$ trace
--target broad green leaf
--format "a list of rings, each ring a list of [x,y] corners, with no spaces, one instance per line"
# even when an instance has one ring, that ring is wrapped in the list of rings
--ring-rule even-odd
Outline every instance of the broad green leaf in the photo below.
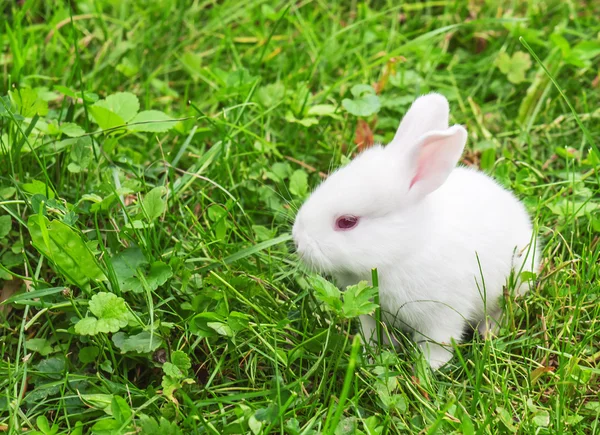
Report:
[[[231,328],[230,328],[228,324],[220,322],[207,322],[207,326],[211,328],[216,331],[219,335],[230,337],[233,337],[233,332]]]
[[[600,208],[600,203],[596,203],[591,201],[576,201],[568,199],[564,199],[552,204],[548,204],[547,206],[555,215],[563,217],[571,217],[578,218],[589,214]]]
[[[45,216],[36,214],[29,217],[27,224],[34,247],[43,254],[56,265],[60,272],[64,273],[67,280],[81,287],[86,286],[90,280],[95,281],[101,281],[107,279],[98,265],[96,259],[80,235],[65,224],[57,220],[49,221]]]
[[[91,430],[92,435],[120,435],[125,433],[118,430],[121,426],[121,423],[111,418],[108,418],[97,421],[92,427]]]
[[[366,117],[370,116],[378,112],[382,106],[379,98],[372,87],[368,85],[356,85],[350,90],[354,98],[352,99],[345,99],[342,101],[342,105],[351,115]]]
[[[148,110],[138,113],[128,124],[128,129],[131,131],[146,132],[165,132],[173,128],[176,124],[171,117],[163,112],[154,110]]]
[[[380,96],[380,99],[382,107],[391,109],[396,111],[401,110],[405,107],[409,106],[414,100],[414,95],[384,95]],[[398,121],[394,118],[389,120],[395,125]],[[378,122],[378,126],[383,120],[383,119]]]
[[[375,91],[372,87],[372,86],[364,84],[356,84],[358,85],[354,85],[351,89],[351,94],[352,94],[354,98],[360,98],[366,95],[375,95]]]
[[[163,340],[156,334],[151,335],[150,332],[145,331],[138,334],[129,336],[123,332],[119,332],[113,335],[112,340],[115,345],[120,349],[122,353],[132,352],[145,353],[153,352],[163,345]]]
[[[266,85],[261,87],[257,90],[255,98],[261,105],[267,108],[273,107],[278,103],[284,99],[285,95],[285,89],[284,85],[280,81],[275,83]]]
[[[565,423],[568,425],[572,426],[576,425],[582,421],[585,417],[581,415],[577,414],[572,414],[574,415],[570,415],[565,418]]]
[[[565,37],[558,33],[554,33],[552,34],[551,34],[549,39],[554,45],[560,49],[563,56],[568,56],[570,53],[571,49],[570,45],[568,41]]]
[[[9,199],[14,196],[16,192],[16,188],[14,187],[0,187],[0,199]]]
[[[275,162],[271,167],[271,172],[278,178],[274,181],[281,181],[289,177],[292,172],[292,168],[288,162]]]
[[[209,207],[208,206],[207,212],[209,219],[213,222],[217,222],[224,218],[228,213],[227,209],[223,207],[217,205],[213,205]]]
[[[163,262],[158,261],[151,264],[149,273],[146,277],[147,282],[151,290],[155,290],[173,276],[173,273],[171,267]]]
[[[339,422],[334,432],[334,435],[355,435],[357,427],[356,417],[345,417]]]
[[[119,282],[121,292],[132,291],[138,293],[144,291],[138,275],[139,274],[138,269],[147,265],[147,261],[139,248],[135,248],[128,248],[112,257],[111,261],[113,269]]]
[[[260,242],[271,239],[275,237],[276,231],[275,229],[268,229],[267,227],[260,225],[252,225],[252,228],[254,232],[256,240]]]
[[[182,372],[186,373],[191,367],[191,362],[189,357],[183,351],[177,350],[172,353],[171,358],[171,362],[177,366]]]
[[[262,426],[263,424],[260,420],[259,422],[253,414],[248,420],[248,425],[253,435],[258,435],[262,433]]]
[[[12,227],[12,217],[9,215],[3,215],[5,216],[0,216],[0,238],[2,238],[9,234],[10,231]]]
[[[308,188],[308,174],[303,169],[298,169],[293,172],[290,178],[289,187],[289,191],[294,195],[299,197],[303,197],[307,194]]]
[[[88,346],[81,348],[78,353],[78,357],[80,361],[84,364],[87,364],[96,361],[97,358],[99,354],[99,348],[95,346]]]
[[[82,335],[96,335],[99,331],[97,326],[98,320],[94,317],[87,317],[78,321],[74,328],[76,333]],[[117,330],[118,332],[118,327]]]
[[[268,19],[273,21],[277,20],[279,16],[276,10],[271,6],[265,3],[261,5],[261,14],[264,16]]]
[[[310,116],[326,116],[337,117],[336,113],[336,106],[329,104],[321,104],[310,107],[307,113]]]
[[[25,183],[22,185],[22,189],[27,192],[31,194],[40,194],[52,200],[55,196],[53,191],[50,187],[49,189],[46,184],[38,180],[33,179],[30,183]]]
[[[64,86],[60,85],[55,85],[54,88],[57,91],[65,95],[74,99],[78,99],[82,98],[82,93],[79,91],[74,91]],[[83,91],[83,100],[88,103],[92,103],[97,102],[99,98],[97,94],[91,92]]]
[[[125,121],[120,116],[106,108],[101,106],[90,106],[89,110],[92,117],[102,130],[108,130],[117,127],[125,125]]]
[[[370,301],[377,295],[377,289],[368,285],[366,281],[362,281],[357,284],[347,287],[343,294],[344,298],[342,309],[344,316],[348,318],[353,318],[360,315],[371,314],[377,307],[377,305]]]
[[[111,258],[111,263],[120,285],[120,290],[124,292],[131,291],[139,293],[145,290],[139,275],[144,275],[146,282],[151,290],[155,290],[174,275],[170,266],[160,261],[155,262],[149,266],[147,261],[139,248],[129,248]]]
[[[165,362],[162,367],[165,374],[170,377],[178,379],[185,377],[185,375],[180,368],[179,368],[174,364],[169,362]]]
[[[164,212],[166,208],[166,202],[163,198],[166,192],[166,188],[163,186],[159,186],[154,188],[149,192],[145,196],[142,202],[142,206],[149,221],[152,221],[161,216]]]
[[[548,427],[550,423],[550,416],[547,410],[537,410],[533,415],[532,420],[535,425],[539,427]]]
[[[515,433],[516,433],[518,429],[514,424],[512,416],[507,410],[501,407],[496,407],[496,412],[498,416],[499,419],[510,432]]]
[[[53,424],[51,428],[50,426],[46,416],[40,416],[36,418],[36,423],[41,432],[37,432],[44,435],[53,435],[57,434],[59,429],[58,425],[54,424]]]
[[[214,312],[205,311],[198,314],[196,314],[188,324],[189,324],[191,332],[202,337],[212,337],[217,335],[216,331],[212,328],[208,326],[208,322],[224,322],[225,320],[223,317]]]
[[[102,410],[108,414],[112,414],[111,406],[113,394],[92,393],[90,394],[80,394],[79,397],[88,405],[94,408]]]
[[[21,88],[10,92],[14,99],[19,112],[23,116],[27,118],[35,117],[35,115],[44,116],[48,114],[48,103],[38,95],[38,93],[35,89],[29,88]]]
[[[163,388],[163,395],[170,399],[172,401],[176,401],[173,395],[176,390],[181,388],[181,384],[178,378],[166,375],[162,380],[161,385]],[[164,364],[170,364],[169,362]]]
[[[362,420],[363,425],[366,430],[366,433],[374,435],[378,435],[383,433],[384,426],[381,423],[379,419],[376,415],[372,415],[367,418]]]
[[[502,52],[496,59],[496,65],[502,73],[506,74],[508,79],[511,83],[518,84],[525,81],[525,74],[531,66],[531,60],[529,54],[521,51],[516,51],[511,57],[506,52]]]
[[[103,198],[96,194],[83,194],[80,201],[89,201],[95,203],[99,203],[103,201]]]
[[[111,403],[111,409],[113,418],[121,424],[125,423],[131,416],[132,412],[127,401],[123,398],[119,396],[113,396]]]
[[[82,136],[85,134],[85,130],[79,126],[77,124],[68,122],[65,122],[60,125],[60,131],[67,136],[73,138]]]
[[[47,122],[40,120],[39,119],[35,126],[35,129],[40,131],[46,134],[55,136],[60,134],[61,133],[60,128],[57,121],[56,120],[50,121],[52,122]]]
[[[93,296],[92,297],[89,303],[89,309],[94,315],[101,319],[120,319],[128,316],[128,311],[124,299],[112,293],[100,292]]]
[[[374,387],[380,401],[386,411],[393,410],[400,412],[405,412],[407,408],[406,401],[403,395],[394,393],[398,386],[398,382],[397,377],[390,374],[387,368],[379,366],[375,368],[374,372],[377,376]]]
[[[130,314],[123,298],[119,297],[112,293],[100,292],[92,297],[89,303],[90,312],[97,317],[87,317],[80,320],[75,326],[75,332],[81,335],[94,335],[100,333],[118,332],[121,328],[126,326],[129,322]]]
[[[90,137],[86,137],[77,140],[73,145],[71,149],[70,155],[72,162],[68,166],[68,170],[71,172],[76,173],[80,172],[88,167],[92,160],[93,155],[92,148],[92,143]]]
[[[155,419],[144,414],[140,414],[139,417],[139,426],[141,430],[140,434],[147,435],[182,435],[181,431],[178,427],[176,421],[170,421],[161,416],[158,423]]]
[[[120,92],[107,96],[106,99],[96,102],[92,107],[96,108],[98,107],[103,108],[115,114],[123,120],[123,122],[128,122],[134,118],[138,112],[140,107],[138,98],[134,94],[127,92]]]
[[[249,319],[248,315],[239,312],[233,311],[227,316],[227,322],[229,326],[233,332],[237,332],[243,330],[247,328],[249,324]]]
[[[135,75],[139,72],[139,64],[127,57],[124,57],[121,62],[116,66],[116,70],[120,72],[129,78],[133,77]]]
[[[58,93],[51,91],[46,87],[36,87],[35,89],[38,95],[38,97],[45,101],[52,101],[56,99],[60,96]]]
[[[300,119],[296,118],[293,113],[290,111],[286,113],[285,117],[286,121],[300,124],[306,127],[310,127],[310,126],[318,124],[319,120],[317,118],[313,117],[307,117]]]
[[[54,356],[41,361],[35,366],[36,370],[41,373],[53,379],[59,379],[65,371],[66,363],[64,357]]]
[[[191,76],[194,81],[196,81],[201,77],[202,61],[202,54],[192,52],[187,50],[179,59],[184,68]]]
[[[309,283],[315,291],[315,295],[318,300],[325,304],[327,308],[337,313],[340,313],[342,309],[341,292],[336,286],[317,274],[308,278]]]
[[[271,403],[265,408],[260,408],[253,414],[257,421],[271,423],[277,418],[278,414],[278,407],[275,403]]]
[[[240,68],[232,71],[230,70],[224,71],[220,69],[219,73],[224,75],[226,87],[229,88],[238,88],[246,86],[251,84],[255,82],[257,78],[254,76],[252,76],[248,70],[244,68]]]
[[[108,373],[111,373],[111,375],[114,371],[112,364],[110,360],[104,360],[99,366],[102,370]]]
[[[158,422],[155,419],[144,414],[141,414],[138,416],[139,420],[138,424],[140,428],[142,433],[150,435],[161,435]]]
[[[297,419],[296,418],[292,418],[288,420],[287,420],[285,424],[286,433],[288,433],[291,435],[300,435],[301,433],[301,428]]]
[[[37,352],[41,355],[45,356],[52,353],[53,349],[48,340],[43,338],[34,338],[26,340],[25,347],[29,350]]]
[[[572,49],[572,55],[582,60],[590,60],[594,58],[600,54],[600,41],[596,40],[584,40],[575,45]]]
[[[180,94],[175,89],[171,87],[169,81],[161,80],[157,78],[150,79],[150,83],[152,88],[165,97],[179,98]]]

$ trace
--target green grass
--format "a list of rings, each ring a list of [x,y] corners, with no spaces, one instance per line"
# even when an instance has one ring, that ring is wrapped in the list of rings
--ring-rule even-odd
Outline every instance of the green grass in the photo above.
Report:
[[[0,5],[0,96],[0,274],[2,334],[0,338],[0,431],[8,433],[180,434],[257,433],[424,433],[600,433],[600,193],[599,156],[591,150],[600,146],[600,5],[596,2],[548,1],[511,2],[443,1],[302,2],[230,1],[137,1],[83,0],[75,2],[28,0]],[[444,93],[451,102],[453,121],[466,125],[470,135],[465,161],[480,166],[518,194],[529,207],[545,244],[543,268],[536,289],[520,300],[506,299],[506,319],[497,338],[486,341],[476,336],[458,347],[457,356],[441,372],[432,373],[422,367],[408,340],[398,352],[385,351],[372,361],[365,360],[354,338],[356,319],[343,319],[320,304],[294,256],[289,234],[295,211],[324,172],[343,163],[354,151],[358,119],[369,121],[377,141],[388,141],[413,98],[430,90]],[[137,111],[126,94],[119,119],[102,118],[89,95],[104,98],[122,91],[136,95],[142,110],[162,111],[175,120],[170,123],[141,122],[122,127]],[[342,106],[354,85],[382,83],[379,113],[360,119]]]

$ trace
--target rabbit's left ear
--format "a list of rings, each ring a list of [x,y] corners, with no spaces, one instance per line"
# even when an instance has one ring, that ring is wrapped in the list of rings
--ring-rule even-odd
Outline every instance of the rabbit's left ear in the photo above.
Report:
[[[408,173],[410,177],[409,185],[411,194],[423,197],[439,188],[446,180],[460,159],[468,136],[465,128],[459,125],[455,125],[443,131],[433,131],[422,136],[410,151],[408,157]]]
[[[436,93],[430,93],[417,98],[404,116],[400,124],[392,141],[388,146],[403,152],[409,149],[426,133],[448,129],[449,123],[449,105],[447,100],[443,95]]]

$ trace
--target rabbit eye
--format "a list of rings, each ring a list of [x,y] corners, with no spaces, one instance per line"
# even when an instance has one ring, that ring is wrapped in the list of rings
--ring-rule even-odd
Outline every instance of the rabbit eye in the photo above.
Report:
[[[358,224],[359,218],[355,216],[349,215],[345,215],[338,218],[335,223],[335,229],[341,231],[349,230],[353,228]]]

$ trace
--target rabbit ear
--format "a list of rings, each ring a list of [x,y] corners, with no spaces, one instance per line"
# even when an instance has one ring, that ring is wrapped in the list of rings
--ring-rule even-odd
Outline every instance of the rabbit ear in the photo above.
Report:
[[[416,145],[410,150],[408,167],[411,178],[409,186],[411,194],[422,197],[434,191],[444,183],[456,165],[462,154],[467,138],[467,131],[461,125],[455,125],[442,131],[433,131],[421,137]]]
[[[415,100],[408,111],[403,118],[392,141],[388,146],[394,148],[405,149],[413,144],[420,138],[427,133],[432,131],[447,130],[449,121],[449,107],[448,102],[443,95],[436,93],[431,93],[420,97]]]

